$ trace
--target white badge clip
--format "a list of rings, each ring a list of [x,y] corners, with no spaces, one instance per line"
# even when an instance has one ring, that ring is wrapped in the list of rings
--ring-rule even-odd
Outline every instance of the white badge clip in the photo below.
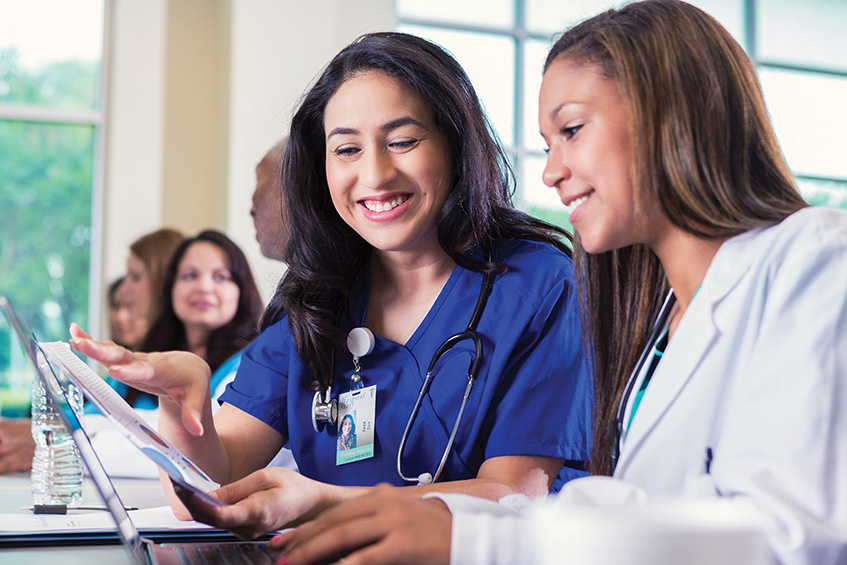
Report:
[[[354,370],[352,377],[352,390],[358,390],[363,388],[361,369],[359,362],[360,358],[369,354],[373,351],[375,344],[375,339],[373,334],[368,328],[362,327],[358,327],[351,330],[347,337],[347,345],[348,349],[353,356]]]

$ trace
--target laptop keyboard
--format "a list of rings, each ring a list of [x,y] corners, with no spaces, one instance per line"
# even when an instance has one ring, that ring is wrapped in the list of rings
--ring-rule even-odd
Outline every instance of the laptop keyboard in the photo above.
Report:
[[[180,546],[180,555],[182,563],[186,565],[251,564],[258,565],[273,565],[280,552],[271,550],[266,544],[200,544],[193,546]]]

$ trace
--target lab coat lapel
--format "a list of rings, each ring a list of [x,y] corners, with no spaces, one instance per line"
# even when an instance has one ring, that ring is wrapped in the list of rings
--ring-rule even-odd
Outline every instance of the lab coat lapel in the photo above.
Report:
[[[752,232],[725,241],[714,258],[700,289],[684,315],[643,397],[625,440],[615,475],[623,474],[632,459],[644,444],[645,440],[654,429],[682,391],[695,375],[700,378],[714,378],[715,375],[703,374],[697,375],[697,370],[722,333],[716,322],[716,313],[722,301],[748,270],[752,260],[750,256],[753,249],[745,244]]]

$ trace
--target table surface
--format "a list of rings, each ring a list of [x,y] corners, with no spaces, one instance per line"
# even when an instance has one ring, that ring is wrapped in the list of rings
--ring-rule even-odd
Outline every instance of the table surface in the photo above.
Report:
[[[133,563],[121,545],[114,546],[30,548],[16,549],[0,549],[0,565],[55,565],[59,563],[66,565],[82,564],[89,565],[116,565]],[[141,508],[151,508],[167,505],[167,500],[158,480],[126,479],[114,478],[113,482],[124,504]],[[26,513],[21,507],[31,506],[30,485],[30,478],[28,474],[15,473],[11,474],[0,474],[0,514]],[[86,478],[83,488],[82,505],[102,505],[103,501],[90,479]]]

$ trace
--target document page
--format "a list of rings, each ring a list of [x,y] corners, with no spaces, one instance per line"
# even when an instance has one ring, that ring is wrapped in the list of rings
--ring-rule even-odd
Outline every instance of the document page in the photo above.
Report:
[[[221,486],[212,480],[196,465],[146,423],[126,401],[102,378],[72,352],[69,345],[64,342],[47,342],[38,344],[50,360],[61,367],[71,381],[81,388],[87,398],[93,402],[104,416],[137,447],[170,475],[203,492],[209,492]]]

